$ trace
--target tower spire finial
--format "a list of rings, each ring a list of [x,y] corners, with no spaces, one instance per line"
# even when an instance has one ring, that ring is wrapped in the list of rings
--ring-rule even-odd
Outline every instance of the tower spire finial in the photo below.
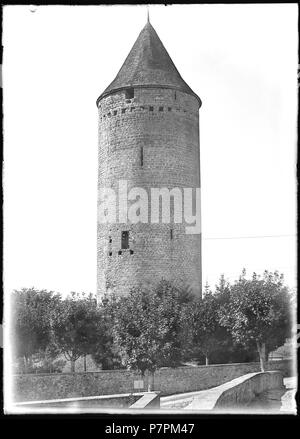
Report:
[[[149,9],[149,5],[147,5],[147,23],[150,23]]]

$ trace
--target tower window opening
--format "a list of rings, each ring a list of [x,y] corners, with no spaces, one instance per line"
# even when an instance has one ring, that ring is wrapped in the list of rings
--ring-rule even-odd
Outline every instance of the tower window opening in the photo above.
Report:
[[[162,112],[164,108],[163,107],[159,107],[159,111]]]
[[[129,231],[122,231],[121,240],[121,248],[124,249],[128,249],[129,247]]]
[[[117,115],[117,110],[114,110],[113,115]]]
[[[141,147],[140,152],[140,164],[142,168],[144,163],[144,158],[143,147]]]
[[[149,111],[153,111],[154,110],[153,106],[149,106]]]
[[[112,238],[113,237],[109,236],[109,243],[112,243]]]
[[[118,255],[122,255],[122,251],[120,249],[118,252]]]
[[[173,237],[173,229],[170,229],[170,238],[172,241]]]
[[[110,256],[112,256],[112,252],[110,250],[109,255]]]
[[[133,250],[130,250],[130,251],[131,256],[134,252]]]
[[[130,89],[126,89],[125,92],[125,98],[128,99],[133,99],[134,97],[134,88],[128,88]]]
[[[175,90],[174,98],[176,101],[177,97],[176,92]]]

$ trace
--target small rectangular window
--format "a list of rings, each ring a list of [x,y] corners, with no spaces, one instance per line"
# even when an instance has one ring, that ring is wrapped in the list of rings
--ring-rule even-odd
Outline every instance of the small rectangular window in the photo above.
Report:
[[[163,111],[163,107],[159,107],[159,111],[162,112]]]
[[[123,108],[122,111],[123,115],[126,111],[126,108]]]
[[[112,256],[112,252],[109,252],[109,256]]]
[[[173,229],[170,229],[170,238],[172,241],[173,237]]]
[[[140,152],[140,164],[142,168],[143,166],[144,160],[143,147],[141,147]]]
[[[122,231],[121,240],[121,248],[124,249],[128,249],[129,247],[129,231]]]
[[[128,88],[130,89],[126,89],[125,92],[125,98],[128,99],[133,99],[134,97],[134,89],[132,88]]]
[[[171,107],[168,107],[168,108],[169,113],[172,109]]]
[[[153,106],[149,106],[149,111],[153,111],[154,107],[153,109]]]
[[[114,110],[113,115],[117,115],[117,110]]]

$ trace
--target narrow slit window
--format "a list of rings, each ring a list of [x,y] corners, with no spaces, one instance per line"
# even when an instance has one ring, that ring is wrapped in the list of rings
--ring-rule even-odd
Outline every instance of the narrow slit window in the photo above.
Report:
[[[176,92],[175,90],[174,98],[176,101],[177,97]]]
[[[126,89],[125,92],[125,98],[128,99],[133,99],[134,97],[134,88],[128,88],[130,89]]]
[[[109,236],[109,243],[112,243],[112,238],[113,237]]]
[[[128,249],[129,247],[129,231],[122,231],[121,240],[121,248],[124,249]]]
[[[170,229],[170,238],[172,241],[173,237],[173,229]]]
[[[112,252],[110,250],[109,255],[110,256],[112,256]]]
[[[141,147],[140,152],[140,163],[141,167],[143,167],[144,161],[144,154],[143,147]]]

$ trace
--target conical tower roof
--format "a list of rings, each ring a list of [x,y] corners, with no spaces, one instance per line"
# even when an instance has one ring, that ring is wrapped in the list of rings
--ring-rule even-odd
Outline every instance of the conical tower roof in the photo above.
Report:
[[[190,94],[196,97],[201,105],[201,100],[191,89],[181,77],[168,53],[152,25],[148,21],[140,33],[136,41],[116,77],[113,81],[98,98],[97,102],[108,94],[118,90],[130,87],[158,87],[174,89]]]

